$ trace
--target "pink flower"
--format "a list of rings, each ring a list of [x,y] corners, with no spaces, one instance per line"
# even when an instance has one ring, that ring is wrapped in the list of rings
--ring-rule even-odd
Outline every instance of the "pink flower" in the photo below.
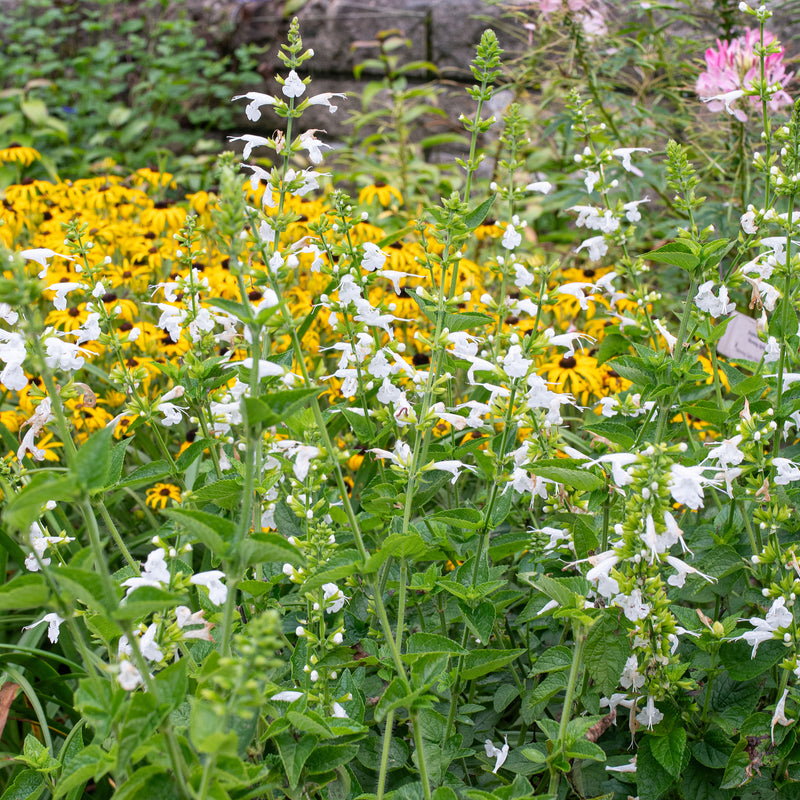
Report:
[[[742,103],[737,103],[742,96],[740,92],[751,91],[754,81],[760,81],[760,59],[753,49],[760,44],[760,32],[756,29],[749,29],[745,34],[732,41],[717,40],[717,49],[711,48],[706,50],[705,57],[707,68],[697,79],[696,90],[701,100],[707,103],[710,110],[714,112],[725,110],[742,122],[746,121],[747,115]],[[787,72],[782,62],[784,47],[779,52],[766,55],[765,78],[769,86],[780,85],[780,89],[772,95],[768,105],[773,112],[793,102],[784,89],[794,75]],[[760,107],[760,97],[751,94],[748,98],[750,108]],[[764,46],[768,45],[775,40],[775,35],[764,32]]]

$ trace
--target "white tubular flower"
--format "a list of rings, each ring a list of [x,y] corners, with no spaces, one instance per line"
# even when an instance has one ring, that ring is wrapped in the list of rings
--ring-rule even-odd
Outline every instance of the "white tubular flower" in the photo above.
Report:
[[[66,295],[70,292],[79,289],[87,289],[88,285],[78,282],[64,282],[52,284],[46,290],[54,292],[55,296],[53,300],[54,308],[62,311],[66,309]]]
[[[738,637],[734,637],[734,640],[743,639],[752,647],[751,658],[755,657],[758,647],[763,642],[775,638],[774,634],[780,629],[787,628],[793,623],[793,613],[785,607],[785,597],[781,596],[774,601],[765,618],[752,617],[748,620],[756,629],[746,632]]]
[[[86,353],[90,352],[78,346],[78,345],[66,342],[55,336],[50,336],[44,340],[46,353],[45,362],[50,369],[59,369],[65,371],[71,371],[80,369],[85,364],[85,359],[78,353]]]
[[[140,576],[127,579],[121,585],[127,588],[126,598],[136,589],[143,586],[148,586],[160,588],[164,585],[169,583],[171,576],[165,560],[165,552],[160,548],[150,552],[145,563],[144,568]]]
[[[676,570],[676,574],[669,577],[667,581],[670,585],[680,588],[684,586],[687,574],[694,574],[699,576],[711,583],[716,583],[716,579],[703,573],[679,559],[670,555],[666,555],[666,562]]]
[[[600,260],[608,251],[608,243],[603,235],[591,237],[580,244],[573,252],[578,253],[586,247],[589,259],[593,261]]]
[[[59,638],[60,626],[65,620],[56,613],[48,613],[36,622],[22,628],[22,630],[28,630],[34,628],[43,623],[48,622],[48,629],[47,633],[50,643],[57,643]]]
[[[619,158],[623,169],[640,177],[644,174],[640,170],[632,165],[631,156],[634,152],[640,152],[649,153],[653,151],[649,148],[641,147],[635,147],[633,148],[619,148],[612,150],[612,154],[616,157]]]
[[[507,740],[507,736],[504,736],[504,744],[502,748],[497,748],[490,739],[485,740],[485,751],[488,758],[495,758],[495,766],[491,773],[496,774],[507,758],[509,750],[509,746]]]
[[[255,122],[260,120],[261,116],[261,107],[265,106],[273,106],[278,102],[274,96],[254,91],[242,95],[234,96],[231,100],[247,99],[251,102],[246,106],[245,111],[248,120]]]
[[[331,98],[337,98],[348,99],[345,93],[321,93],[308,98],[306,102],[310,105],[319,105],[326,106],[331,114],[337,112],[338,106],[333,105],[330,101]]]
[[[282,87],[282,92],[286,97],[291,98],[299,97],[305,92],[306,86],[295,70],[291,70],[286,78]]]
[[[76,259],[68,255],[60,254],[48,248],[34,248],[21,251],[18,254],[27,260],[31,260],[41,265],[43,269],[38,274],[39,279],[43,279],[47,276],[48,266],[48,259],[56,256],[73,262]]]
[[[619,585],[615,578],[610,577],[610,570],[619,562],[619,558],[612,549],[593,557],[589,560],[594,562],[594,566],[586,573],[586,579],[593,583],[597,582],[597,592],[606,599],[610,599],[621,592]]]
[[[218,606],[222,605],[226,600],[228,591],[227,587],[221,583],[221,579],[225,577],[225,573],[219,570],[213,570],[193,575],[189,581],[193,584],[203,586],[207,588],[209,592],[209,599],[212,604]]]
[[[143,679],[138,669],[127,659],[123,659],[120,663],[117,679],[121,687],[127,691],[133,691],[138,686],[143,684]]]
[[[747,212],[741,216],[740,223],[742,230],[749,235],[756,235],[758,231],[758,227],[756,223],[756,214],[753,206],[749,206]]]
[[[727,287],[721,286],[716,298],[713,293],[714,281],[707,281],[700,286],[694,300],[695,304],[699,309],[708,313],[715,319],[726,314],[735,309],[735,303],[728,303],[729,300]]]
[[[671,474],[668,486],[672,496],[675,501],[687,506],[693,510],[697,510],[703,507],[704,493],[704,487],[715,483],[715,481],[705,478],[703,474],[704,466],[685,466],[675,463],[671,467]]]
[[[228,141],[244,141],[245,143],[243,150],[243,158],[248,160],[254,147],[259,147],[268,145],[271,140],[260,136],[249,134],[244,135],[235,137],[233,136],[228,136]]]
[[[306,150],[310,161],[315,165],[321,163],[323,158],[322,149],[331,149],[331,146],[318,140],[314,135],[319,130],[315,129],[310,129],[299,136],[297,141],[301,148]]]
[[[330,614],[335,613],[342,609],[347,599],[335,583],[327,583],[322,586],[326,613]]]
[[[632,689],[635,693],[645,684],[645,677],[638,672],[638,661],[635,655],[628,656],[628,658],[620,678],[620,685],[625,689]]]
[[[653,696],[648,696],[645,708],[637,714],[637,721],[646,726],[648,730],[652,730],[653,726],[658,724],[663,720],[664,716],[655,706]]]
[[[787,718],[785,714],[785,705],[789,690],[787,686],[776,706],[771,722],[771,741],[773,745],[775,744],[774,737],[775,724],[779,724],[784,727],[791,725],[795,720]]]
[[[210,631],[214,624],[204,619],[204,609],[193,613],[187,606],[179,606],[175,608],[176,623],[178,628],[182,630],[184,639],[197,639],[212,642],[214,641],[210,633]],[[203,626],[199,629],[193,627],[186,631],[187,626],[199,626]]]
[[[800,480],[800,467],[794,462],[787,458],[781,457],[777,457],[771,460],[777,471],[773,480],[776,485],[786,485],[792,482]]]
[[[724,440],[709,451],[707,459],[716,460],[723,470],[729,466],[736,466],[740,464],[744,457],[744,453],[738,448],[738,444],[741,443],[743,436],[740,434],[731,438]]]
[[[454,476],[450,482],[454,486],[456,482],[464,470],[476,473],[478,469],[474,466],[465,464],[458,460],[445,460],[432,462],[432,468],[448,472]]]
[[[521,244],[522,238],[520,233],[516,229],[513,224],[508,223],[501,241],[501,246],[507,250],[513,250]]]
[[[300,691],[284,690],[273,695],[270,699],[279,701],[292,703],[301,698],[303,695]]]
[[[524,191],[532,191],[544,194],[548,194],[553,190],[553,185],[548,181],[538,181],[527,184],[524,188]]]
[[[674,355],[674,348],[678,338],[671,334],[660,320],[654,320],[654,325],[666,342],[670,355]]]
[[[386,254],[373,242],[365,242],[362,247],[364,254],[361,263],[361,267],[367,271],[372,272],[381,269],[387,258]]]

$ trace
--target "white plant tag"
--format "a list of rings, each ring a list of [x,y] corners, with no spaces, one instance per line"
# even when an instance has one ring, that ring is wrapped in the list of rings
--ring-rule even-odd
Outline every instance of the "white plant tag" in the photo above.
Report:
[[[717,352],[733,360],[741,359],[755,362],[759,362],[767,345],[758,338],[757,329],[757,320],[735,311],[732,319],[728,325],[724,334],[717,344]]]

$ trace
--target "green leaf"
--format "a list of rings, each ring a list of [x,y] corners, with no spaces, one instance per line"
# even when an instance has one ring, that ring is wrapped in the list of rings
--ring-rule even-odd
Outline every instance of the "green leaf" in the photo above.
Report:
[[[680,776],[684,755],[687,745],[687,736],[685,728],[679,726],[672,729],[666,736],[655,737],[649,737],[652,754],[658,762],[672,777],[676,778]]]
[[[732,733],[740,727],[742,723],[752,712],[759,701],[760,695],[755,681],[743,682],[735,681],[725,673],[717,676],[711,688],[711,707],[714,712],[714,720],[727,732]]]
[[[120,604],[113,614],[115,620],[140,620],[149,614],[174,608],[187,600],[185,595],[151,586],[140,586],[130,593]]]
[[[44,783],[45,779],[44,775],[32,769],[26,769],[19,773],[3,793],[0,800],[34,800],[40,796],[45,788]]]
[[[267,426],[278,425],[291,417],[308,406],[308,402],[311,397],[316,397],[324,391],[324,387],[305,387],[297,389],[275,392],[256,398],[244,398],[248,424],[261,423]]]
[[[21,100],[20,104],[20,108],[23,114],[36,126],[46,126],[50,118],[46,104],[40,99],[35,97]]]
[[[782,298],[777,304],[773,313],[771,314],[769,324],[769,335],[775,337],[779,342],[798,333],[798,319],[793,300],[790,298]],[[786,318],[786,324],[784,328],[784,313]]]
[[[107,482],[104,491],[109,491],[115,488],[121,476],[127,448],[132,440],[131,438],[126,438],[114,445],[111,450],[109,465],[106,480]]]
[[[613,357],[630,352],[631,348],[630,343],[626,337],[620,334],[612,333],[605,336],[598,350],[596,355],[598,366],[604,363]]]
[[[610,696],[616,689],[630,651],[627,630],[620,626],[617,609],[603,611],[589,630],[584,650],[584,659],[590,674],[602,695]]]
[[[455,332],[462,331],[484,326],[495,323],[495,319],[489,315],[477,312],[456,312],[458,313],[447,312],[444,317],[444,326],[451,332]]]
[[[232,315],[247,325],[253,324],[254,320],[251,313],[251,307],[247,304],[223,298],[215,297],[204,298],[209,304],[226,312]]]
[[[175,709],[185,701],[188,689],[188,658],[182,658],[157,673],[155,680],[158,688],[158,695],[162,713],[164,705],[171,711]]]
[[[32,608],[40,608],[46,604],[50,596],[50,592],[43,576],[37,573],[18,574],[6,583],[0,586],[0,611],[5,611]]]
[[[571,759],[575,758],[591,760],[602,762],[606,762],[606,755],[603,749],[596,744],[585,739],[581,739],[567,744],[566,749],[566,756]]]
[[[305,767],[309,774],[317,774],[332,770],[353,760],[359,751],[359,744],[339,744],[319,745],[306,760]]]
[[[192,497],[196,504],[200,508],[207,504],[212,503],[223,509],[231,510],[239,506],[241,501],[242,489],[241,481],[233,479],[222,479],[206,485],[193,492]]]
[[[750,766],[750,758],[747,752],[748,743],[746,739],[741,738],[730,755],[724,774],[720,788],[725,789],[730,789],[739,787],[746,783],[752,778],[752,774],[748,775],[748,770]]]
[[[489,601],[485,601],[474,607],[459,601],[459,608],[464,617],[465,622],[472,633],[480,642],[486,643],[490,640],[496,617],[495,605]]]
[[[256,564],[272,563],[277,562],[282,563],[289,563],[297,566],[306,564],[304,555],[281,536],[273,533],[259,533],[250,536],[240,543],[238,551],[241,567],[246,568]]]
[[[49,500],[62,501],[73,501],[79,497],[80,492],[74,477],[68,476],[57,477],[54,473],[43,470],[34,474],[30,482],[17,494],[8,501],[2,513],[2,517],[9,526],[27,535],[30,525],[40,516],[45,505]]]
[[[334,735],[321,716],[314,711],[308,710],[302,713],[294,710],[289,710],[286,714],[286,719],[298,730],[313,734],[320,739],[332,738]]]
[[[528,651],[524,649],[503,650],[489,649],[483,649],[470,651],[464,659],[461,674],[462,679],[470,680],[501,669]]]
[[[609,362],[609,366],[615,371],[638,387],[650,389],[658,383],[653,372],[647,366],[645,361],[639,357],[631,356],[620,356]]]
[[[662,247],[644,254],[642,257],[646,259],[679,267],[688,271],[691,271],[700,264],[700,258],[692,252],[688,245],[681,242],[674,242],[666,244]]]
[[[415,633],[408,637],[407,646],[407,650],[408,654],[429,653],[466,654],[468,651],[459,644],[451,639],[437,634],[423,633]]]
[[[557,482],[567,487],[584,491],[591,491],[604,485],[604,480],[598,476],[584,469],[575,468],[579,461],[571,459],[541,459],[529,464],[528,468],[531,473],[540,477]]]
[[[465,216],[464,223],[468,230],[473,230],[483,223],[487,216],[497,196],[493,194]]]
[[[74,598],[86,604],[90,609],[106,615],[115,613],[119,606],[119,599],[116,592],[107,591],[104,582],[97,573],[82,569],[63,566],[53,573],[60,590],[66,590]]]
[[[74,470],[78,484],[82,490],[92,493],[102,489],[107,486],[111,459],[111,444],[114,426],[101,428],[90,436],[84,443],[78,451],[75,458]]]
[[[641,740],[637,754],[637,764],[636,777],[638,793],[640,800],[657,800],[669,791],[674,781],[673,777],[661,766],[652,753],[652,740],[656,737],[650,736],[644,736]]]
[[[386,688],[375,707],[374,716],[376,722],[382,722],[383,720],[390,711],[400,707],[411,708],[416,700],[425,691],[425,687],[420,687],[408,693],[403,683],[399,678],[395,677]]]
[[[734,747],[734,745],[721,729],[713,727],[706,731],[702,738],[692,742],[690,746],[692,755],[697,762],[710,769],[723,769],[727,764]]]
[[[585,427],[586,431],[602,436],[619,445],[626,450],[630,449],[634,444],[636,440],[636,432],[627,424],[621,421],[607,420]]]
[[[680,409],[683,413],[691,415],[703,421],[709,422],[715,425],[723,425],[727,419],[728,414],[725,410],[720,408],[717,404],[706,401],[697,401],[697,402],[681,405]]]
[[[447,509],[434,513],[425,519],[430,522],[436,522],[461,529],[474,530],[480,528],[483,522],[483,514],[479,510],[472,508],[456,508],[454,509]]]
[[[235,535],[235,527],[233,522],[218,516],[200,511],[181,508],[172,508],[161,511],[165,516],[176,521],[189,532],[189,534],[207,546],[217,557],[224,558]]]
[[[786,648],[782,641],[767,641],[760,644],[755,656],[751,657],[752,647],[742,640],[723,642],[720,651],[720,660],[731,678],[736,681],[746,681],[769,673],[772,667],[785,657]]]
[[[197,697],[191,697],[191,711],[189,721],[189,735],[197,751],[201,753],[224,755],[235,757],[237,753],[238,740],[236,734],[230,730],[220,730],[220,717],[208,701]]]
[[[562,671],[570,668],[573,658],[573,651],[567,647],[562,645],[557,645],[544,650],[541,655],[536,658],[529,672],[530,676],[551,672]]]
[[[176,460],[176,469],[181,473],[185,472],[191,465],[202,453],[207,448],[216,447],[219,443],[212,439],[196,439],[180,454]]]
[[[161,480],[171,475],[171,467],[167,461],[163,460],[158,460],[144,465],[134,470],[127,476],[116,484],[116,488],[134,488]]]
[[[295,740],[294,736],[287,732],[274,738],[291,788],[298,785],[305,762],[317,747],[318,741],[314,735],[307,734],[299,740]]]
[[[98,745],[89,745],[71,760],[64,768],[54,792],[54,800],[64,796],[73,790],[82,786],[91,779],[98,780],[113,768],[115,762],[113,758]]]

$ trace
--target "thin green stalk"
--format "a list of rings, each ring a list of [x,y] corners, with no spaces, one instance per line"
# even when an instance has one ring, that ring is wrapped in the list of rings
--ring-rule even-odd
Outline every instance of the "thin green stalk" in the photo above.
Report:
[[[377,800],[383,800],[387,774],[390,749],[392,738],[392,732],[394,721],[394,710],[392,709],[387,714],[385,722],[383,741],[376,794]]]

